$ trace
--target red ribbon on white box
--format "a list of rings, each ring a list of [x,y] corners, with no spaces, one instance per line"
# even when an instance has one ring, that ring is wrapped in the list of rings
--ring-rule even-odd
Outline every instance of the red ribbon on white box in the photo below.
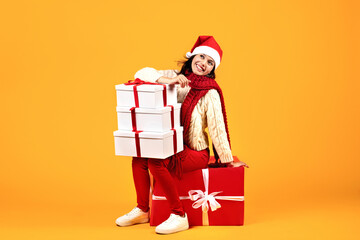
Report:
[[[209,225],[208,219],[208,215],[207,213],[209,209],[209,204],[210,206],[211,211],[215,211],[222,206],[216,200],[216,199],[221,200],[240,201],[244,201],[244,196],[217,196],[218,194],[222,192],[222,191],[210,193],[211,194],[208,193],[209,185],[209,170],[207,167],[206,169],[202,169],[202,172],[205,189],[205,193],[201,190],[191,190],[188,192],[189,196],[179,196],[180,200],[184,200],[189,199],[193,201],[196,201],[191,206],[195,209],[202,207],[203,217],[203,225]],[[166,200],[166,197],[162,196],[155,196],[154,193],[152,196],[152,200]]]
[[[177,136],[176,129],[174,127],[174,109],[173,105],[168,105],[166,106],[171,107],[171,129],[173,132],[173,142],[174,154],[178,153],[177,152]]]
[[[124,84],[127,85],[133,85],[134,99],[135,103],[135,107],[139,107],[139,103],[138,96],[137,87],[144,84],[153,85],[159,85],[163,86],[163,102],[164,106],[167,106],[167,98],[166,85],[164,84],[150,82],[144,81],[138,78],[134,79],[136,80],[131,80]]]
[[[135,131],[135,135],[136,151],[137,157],[141,157],[140,142],[139,133],[143,132],[141,131]]]

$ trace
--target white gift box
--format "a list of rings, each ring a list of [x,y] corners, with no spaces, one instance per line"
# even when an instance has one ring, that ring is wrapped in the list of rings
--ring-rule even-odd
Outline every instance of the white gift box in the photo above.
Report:
[[[164,87],[161,85],[143,84],[138,86],[137,87],[137,91],[139,103],[138,107],[143,108],[155,108],[164,107],[163,94]],[[136,106],[135,103],[134,91],[133,90],[134,85],[118,84],[120,85],[116,85],[117,101],[117,106],[122,107],[131,107]],[[177,85],[172,85],[164,84],[166,87],[167,105],[173,105],[177,104]]]
[[[168,106],[154,109],[144,108],[135,108],[135,114],[136,128],[138,131],[161,132],[168,131],[172,128],[171,115],[171,108],[172,107]],[[132,120],[133,116],[129,107],[117,107],[116,110],[117,110],[118,130],[123,130],[132,131],[133,129]],[[177,104],[173,106],[174,108],[174,128],[180,127],[180,112],[181,104]]]
[[[149,158],[155,158],[164,159],[173,155],[174,155],[174,139],[173,137],[174,131],[170,130],[171,131],[155,133],[157,132],[140,132],[139,137],[140,157]],[[135,132],[129,131],[118,130],[114,132],[115,146],[115,155],[124,156],[137,156],[137,149],[136,145]],[[176,130],[176,143],[177,152],[181,152],[183,149],[183,128],[179,126]]]

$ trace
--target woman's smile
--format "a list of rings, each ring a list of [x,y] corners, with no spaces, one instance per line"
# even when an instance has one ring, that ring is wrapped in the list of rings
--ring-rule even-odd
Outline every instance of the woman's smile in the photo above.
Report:
[[[198,64],[196,64],[196,65],[199,70],[199,71],[203,72],[205,70]]]

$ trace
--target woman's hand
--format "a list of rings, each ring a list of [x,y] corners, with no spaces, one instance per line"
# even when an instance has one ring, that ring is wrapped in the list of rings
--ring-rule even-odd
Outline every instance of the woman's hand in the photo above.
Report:
[[[172,84],[180,84],[180,85],[183,89],[184,87],[189,85],[190,81],[191,80],[189,80],[182,74],[179,75],[172,79],[171,80],[169,84],[171,85]]]
[[[186,86],[188,86],[191,81],[186,78],[182,73],[174,78],[161,77],[156,81],[159,83],[166,83],[170,85],[179,84],[182,88]]]
[[[239,167],[243,166],[247,168],[249,168],[249,166],[244,162],[241,161],[237,162],[231,162],[227,164],[227,167]]]

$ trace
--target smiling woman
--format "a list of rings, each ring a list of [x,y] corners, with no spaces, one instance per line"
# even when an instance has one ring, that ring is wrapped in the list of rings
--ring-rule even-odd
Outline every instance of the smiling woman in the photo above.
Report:
[[[145,81],[171,84],[179,84],[177,95],[178,102],[182,103],[181,112],[181,124],[184,130],[184,150],[166,159],[142,158],[134,157],[132,163],[134,180],[137,196],[137,206],[129,213],[118,218],[115,223],[120,226],[126,226],[138,223],[144,223],[149,221],[149,199],[150,183],[148,170],[150,170],[156,182],[161,185],[172,212],[168,220],[156,227],[156,232],[166,234],[185,230],[189,228],[188,220],[181,203],[172,175],[180,177],[182,173],[208,167],[209,155],[209,140],[205,130],[207,127],[214,146],[215,157],[228,166],[234,167],[228,131],[226,114],[222,92],[219,86],[215,81],[215,69],[219,66],[223,51],[212,36],[200,36],[191,51],[186,54],[187,59],[184,63],[180,71],[168,70],[158,71],[152,68],[145,68],[138,71],[134,77]],[[239,166],[246,165],[242,162]]]

